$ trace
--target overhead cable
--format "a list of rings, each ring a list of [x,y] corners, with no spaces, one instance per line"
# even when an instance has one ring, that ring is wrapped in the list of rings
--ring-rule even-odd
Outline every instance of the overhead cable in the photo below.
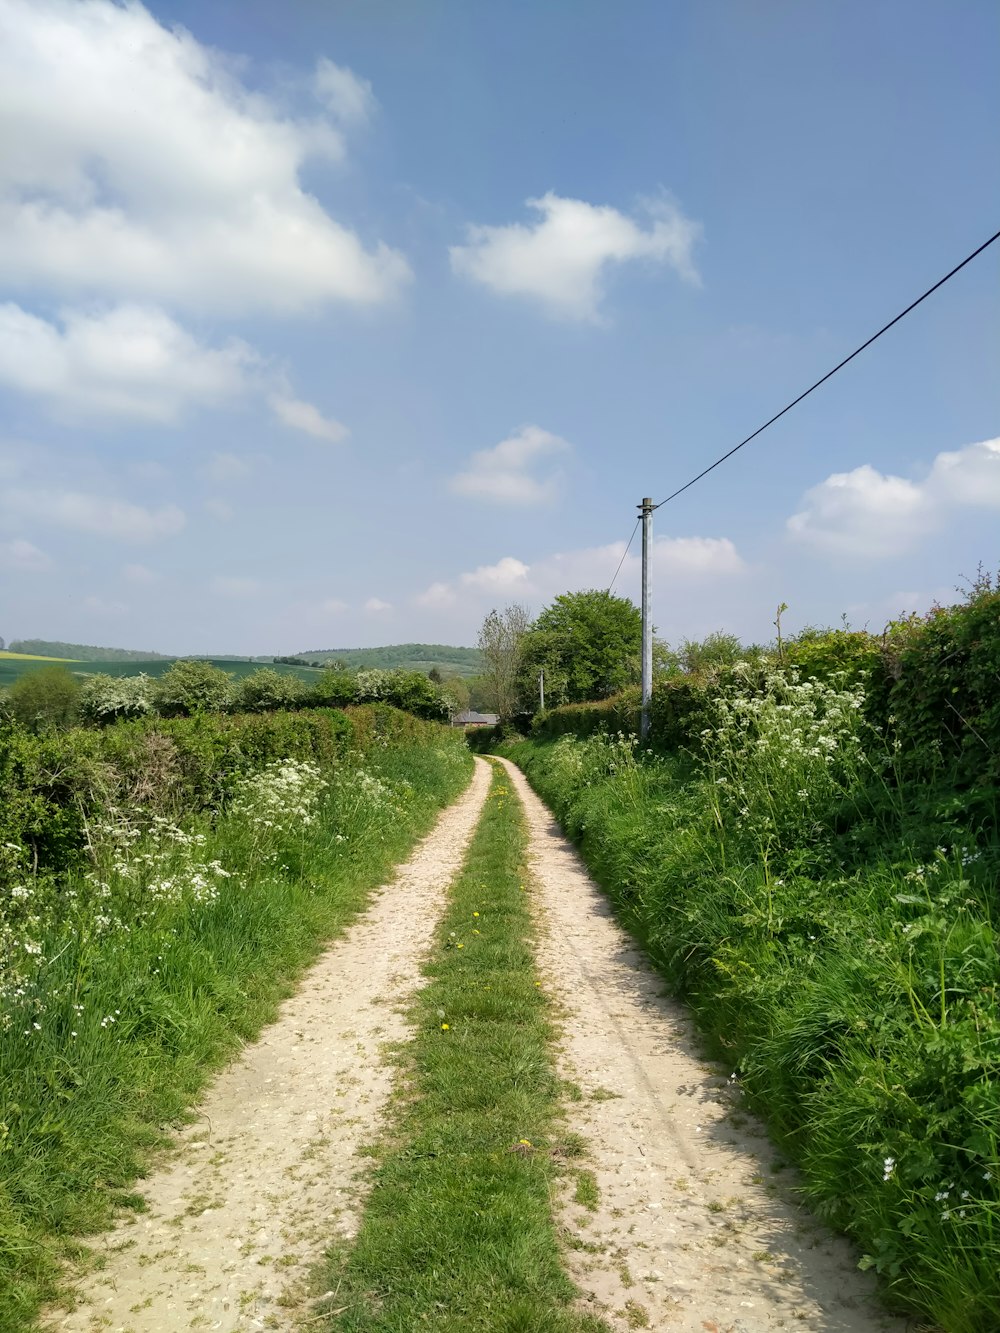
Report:
[[[676,490],[653,507],[657,509],[668,503],[698,482],[762,433],[845,366],[953,277],[974,259],[1000,238],[999,230],[857,348],[756,430]]]
[[[606,596],[610,594],[626,559],[637,529],[641,520],[641,515],[636,521],[635,525],[629,538],[622,556],[611,582],[608,587]]]

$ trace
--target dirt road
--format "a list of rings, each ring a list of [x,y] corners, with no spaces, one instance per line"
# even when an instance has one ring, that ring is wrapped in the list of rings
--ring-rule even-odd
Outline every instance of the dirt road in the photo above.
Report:
[[[356,1230],[360,1200],[358,1147],[373,1137],[394,1073],[381,1048],[408,1035],[401,1012],[421,983],[420,966],[484,804],[490,781],[489,765],[477,759],[474,780],[365,913],[307,973],[299,990],[282,1008],[278,1020],[215,1081],[198,1108],[198,1122],[180,1135],[176,1156],[142,1185],[149,1211],[131,1216],[99,1247],[106,1267],[80,1282],[74,1313],[51,1313],[45,1327],[71,1332],[170,1333],[174,1331],[292,1329],[301,1313],[304,1276],[335,1235],[350,1236]]]
[[[903,1333],[906,1324],[882,1315],[873,1300],[874,1282],[857,1270],[857,1255],[796,1204],[789,1173],[774,1174],[774,1154],[762,1132],[740,1111],[727,1075],[700,1061],[689,1021],[680,1007],[662,997],[662,984],[614,920],[606,901],[519,770],[507,762],[510,779],[526,806],[540,930],[539,969],[564,1016],[559,1072],[582,1088],[583,1100],[569,1105],[570,1126],[589,1143],[600,1200],[594,1213],[564,1198],[561,1219],[568,1235],[567,1266],[575,1282],[615,1329],[653,1328],[688,1333],[769,1333],[782,1328],[814,1333]]]

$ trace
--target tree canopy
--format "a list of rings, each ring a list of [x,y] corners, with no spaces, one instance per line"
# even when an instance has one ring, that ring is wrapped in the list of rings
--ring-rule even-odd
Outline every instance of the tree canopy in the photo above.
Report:
[[[538,672],[544,669],[546,703],[551,705],[605,698],[638,681],[641,668],[641,612],[631,601],[602,590],[563,593],[541,612],[524,636],[522,644],[522,692],[525,698],[537,697]]]
[[[520,688],[519,679],[522,660],[522,648],[529,623],[529,615],[525,607],[517,603],[508,605],[501,613],[494,608],[484,621],[479,633],[478,648],[484,663],[482,675],[485,686],[486,697],[502,719],[507,720],[517,712],[520,705]]]

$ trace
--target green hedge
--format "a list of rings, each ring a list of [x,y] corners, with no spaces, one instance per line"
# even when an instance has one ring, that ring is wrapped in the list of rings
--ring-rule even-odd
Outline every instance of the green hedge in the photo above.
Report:
[[[767,670],[777,668],[822,681],[865,686],[867,715],[874,732],[893,745],[901,772],[908,781],[948,781],[963,789],[1000,784],[1000,593],[988,578],[980,580],[965,602],[892,624],[882,636],[848,630],[808,631],[784,647],[780,659],[721,667],[694,674],[669,676],[655,682],[652,695],[650,745],[661,752],[698,751],[701,732],[711,724],[713,700],[761,688]],[[536,718],[531,733],[541,740],[566,735],[587,736],[599,731],[635,733],[638,729],[639,695],[633,690],[599,702],[558,707]]]
[[[167,815],[218,808],[239,777],[279,758],[312,759],[326,765],[348,748],[363,751],[386,739],[415,738],[437,732],[437,724],[425,722],[383,703],[339,710],[323,709],[240,715],[207,713],[185,718],[153,718],[116,723],[101,729],[79,727],[60,733],[33,734],[14,723],[0,724],[0,849],[0,885],[4,868],[15,880],[26,870],[41,873],[66,870],[87,846],[89,824],[111,807],[137,805]]]

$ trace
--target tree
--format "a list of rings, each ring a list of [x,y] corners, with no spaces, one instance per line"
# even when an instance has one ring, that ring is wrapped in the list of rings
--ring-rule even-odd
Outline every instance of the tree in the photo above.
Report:
[[[506,721],[519,710],[521,696],[520,677],[524,639],[531,621],[525,606],[515,603],[509,605],[500,613],[494,608],[485,619],[478,635],[478,647],[484,659],[483,679],[485,683],[487,698],[501,719]]]
[[[540,614],[523,639],[522,690],[529,697],[537,692],[538,671],[544,670],[547,705],[605,698],[638,681],[641,670],[641,612],[629,600],[598,589],[562,594]]]
[[[468,685],[461,677],[453,676],[444,679],[440,686],[441,692],[448,709],[449,717],[453,718],[457,714],[466,710],[470,707],[470,691]]]
[[[79,682],[66,667],[50,666],[29,670],[11,685],[8,695],[8,705],[15,720],[30,730],[38,732],[72,726],[78,717],[80,689]]]

